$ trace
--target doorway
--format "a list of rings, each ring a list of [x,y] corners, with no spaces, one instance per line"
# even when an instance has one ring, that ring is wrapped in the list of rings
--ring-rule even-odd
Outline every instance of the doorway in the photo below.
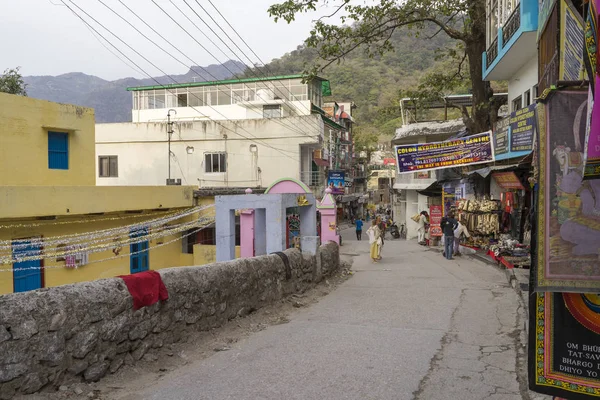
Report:
[[[30,260],[13,263],[13,289],[15,293],[39,289],[43,287],[43,281],[42,260]],[[29,256],[41,255],[42,247],[40,238],[30,238],[28,239],[21,239],[13,241],[12,248],[13,258],[16,259]]]

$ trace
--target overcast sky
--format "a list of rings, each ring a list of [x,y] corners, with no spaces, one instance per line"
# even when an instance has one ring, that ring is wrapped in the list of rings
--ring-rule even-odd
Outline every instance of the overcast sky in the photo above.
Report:
[[[58,0],[20,0],[11,2],[10,7],[0,7],[0,35],[2,42],[0,53],[0,71],[21,65],[23,75],[57,75],[70,72],[81,72],[111,80],[132,76],[140,78],[145,76],[113,55],[106,47],[118,54],[111,46],[99,40],[83,22]],[[150,0],[121,0],[131,9],[197,64],[204,66],[236,58],[186,5],[185,1],[221,36],[244,62],[248,63],[246,58],[227,39],[194,0],[154,0],[215,56],[211,56],[204,50]],[[275,23],[267,12],[268,7],[279,0],[211,0],[263,61],[267,62],[295,49],[308,36],[312,21],[331,10],[322,9],[315,13],[303,15],[290,25],[284,22]],[[101,0],[186,64],[181,64],[154,46],[97,0],[73,0],[76,4],[168,74],[185,73],[192,62],[157,36],[117,0]],[[66,0],[65,1],[109,40],[154,77],[163,73],[135,54],[132,50],[98,25],[80,10]],[[225,24],[207,0],[198,0],[201,4],[251,58],[258,61]],[[197,27],[185,18],[173,5],[171,1],[181,8]],[[219,48],[210,43],[196,27],[200,28]]]

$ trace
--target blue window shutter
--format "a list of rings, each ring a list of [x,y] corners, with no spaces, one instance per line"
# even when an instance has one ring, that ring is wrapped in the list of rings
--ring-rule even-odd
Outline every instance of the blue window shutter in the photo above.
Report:
[[[23,292],[38,289],[42,287],[41,262],[40,260],[32,260],[28,261],[15,262],[13,265],[13,286],[14,292]],[[14,242],[17,246],[13,247],[13,257],[16,258],[29,256],[39,254],[42,248],[40,244],[30,240],[18,240]]]
[[[60,169],[65,170],[69,169],[69,159],[68,138],[68,134],[63,132],[48,132],[48,169]]]
[[[134,243],[130,244],[130,273],[132,274],[149,270],[149,243],[147,240],[138,243]],[[141,228],[143,229],[132,230],[130,233],[130,237],[134,239],[149,235],[148,234],[148,228]]]

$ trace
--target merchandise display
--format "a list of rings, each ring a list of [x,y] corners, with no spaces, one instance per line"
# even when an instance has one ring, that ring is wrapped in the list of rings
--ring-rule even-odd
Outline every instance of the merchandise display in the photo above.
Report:
[[[531,228],[527,218],[529,214],[527,209],[523,208],[523,197],[517,191],[503,192],[500,200],[487,199],[471,200],[458,200],[456,207],[459,219],[466,227],[471,234],[470,238],[462,238],[461,243],[465,246],[483,251],[494,260],[510,268],[517,266],[525,268],[529,268],[531,261],[529,245]],[[523,244],[519,239],[523,229],[523,238],[527,238],[527,243]]]

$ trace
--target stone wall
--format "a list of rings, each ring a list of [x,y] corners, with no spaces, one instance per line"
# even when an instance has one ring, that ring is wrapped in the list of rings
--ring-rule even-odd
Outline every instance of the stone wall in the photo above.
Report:
[[[320,247],[316,257],[304,256],[297,250],[288,250],[282,253],[196,267],[181,267],[161,270],[160,273],[170,295],[167,301],[134,311],[132,299],[122,279],[114,278],[0,296],[0,399],[9,399],[18,393],[32,393],[50,385],[57,387],[64,381],[72,378],[95,382],[108,373],[114,373],[125,364],[129,365],[143,357],[147,359],[163,345],[183,340],[194,332],[218,327],[238,316],[242,316],[291,294],[305,291],[339,267],[339,252],[336,244],[330,243]]]

